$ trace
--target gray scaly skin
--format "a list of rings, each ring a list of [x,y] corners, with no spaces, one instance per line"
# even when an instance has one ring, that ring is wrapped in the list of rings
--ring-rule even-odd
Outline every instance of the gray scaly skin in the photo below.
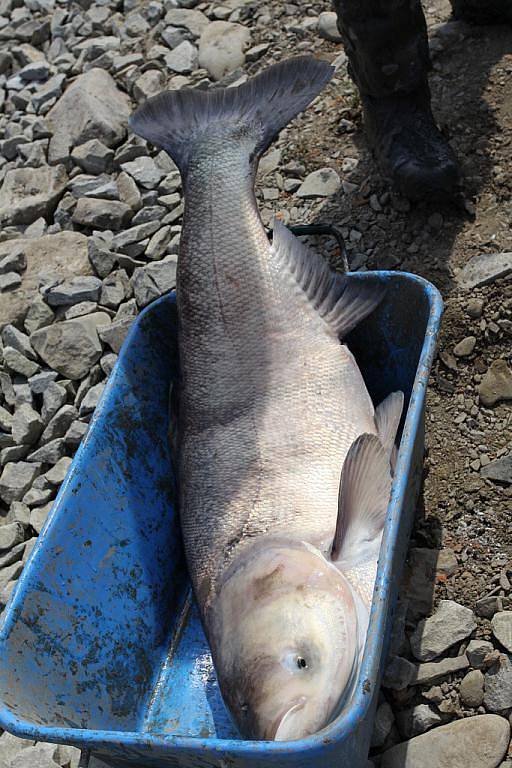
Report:
[[[270,245],[257,209],[254,194],[255,164],[250,165],[248,153],[209,137],[195,154],[187,176],[185,191],[186,206],[178,268],[178,302],[182,372],[180,403],[180,477],[182,524],[190,570],[197,594],[206,605],[212,601],[218,580],[242,548],[259,536],[282,534],[310,542],[325,552],[331,546],[336,524],[340,469],[352,441],[363,432],[376,432],[373,406],[352,355],[304,296],[303,292]]]
[[[358,576],[376,560],[389,489],[389,460],[379,441],[373,405],[352,354],[339,340],[380,302],[381,297],[348,281],[338,288],[324,261],[309,252],[278,222],[270,245],[256,206],[254,184],[258,159],[278,131],[316,96],[333,72],[326,63],[302,57],[275,66],[238,88],[202,93],[195,91],[165,92],[147,101],[131,119],[133,130],[169,152],[181,170],[186,201],[177,277],[181,374],[178,418],[180,515],[189,570],[225,702],[244,736],[263,739],[294,739],[317,731],[333,718],[353,686],[366,630],[363,599],[331,557],[332,544],[347,569]],[[371,525],[361,533],[353,507],[359,493],[345,494],[346,512],[337,519],[341,469],[348,454],[357,491],[359,453],[352,447],[361,435],[361,453],[371,474],[372,454],[381,469],[380,502],[363,506]],[[368,552],[361,562],[356,550]]]

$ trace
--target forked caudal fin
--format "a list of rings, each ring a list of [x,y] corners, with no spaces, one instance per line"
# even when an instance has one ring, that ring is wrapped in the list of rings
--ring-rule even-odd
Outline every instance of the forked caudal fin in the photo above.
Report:
[[[257,155],[262,154],[278,132],[316,97],[332,76],[334,68],[326,62],[306,56],[300,56],[272,66],[238,87],[213,89],[205,92],[195,89],[185,89],[174,91],[165,91],[149,99],[136,110],[129,121],[132,130],[153,144],[166,150],[177,164],[181,171],[185,171],[196,140],[211,131],[226,137],[226,140],[236,140],[237,135],[254,137],[253,149]]]

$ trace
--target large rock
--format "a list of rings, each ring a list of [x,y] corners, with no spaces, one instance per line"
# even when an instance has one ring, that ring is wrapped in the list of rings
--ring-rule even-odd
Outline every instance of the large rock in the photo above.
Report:
[[[491,621],[491,625],[493,634],[496,638],[507,651],[512,652],[512,611],[500,611],[494,615]],[[13,424],[13,435],[14,433],[14,422]]]
[[[337,24],[337,13],[330,11],[319,13],[318,26],[318,31],[321,37],[332,42],[340,43],[342,40]]]
[[[466,357],[472,354],[475,348],[477,340],[475,336],[469,336],[464,338],[454,346],[453,352],[455,356],[461,358]]]
[[[19,287],[21,283],[21,278],[19,274],[14,272],[8,272],[0,275],[0,292],[9,291],[15,289]]]
[[[304,198],[327,197],[336,193],[339,189],[341,185],[341,181],[339,176],[336,171],[329,167],[325,167],[311,173],[307,176],[296,193],[298,197]]]
[[[21,739],[5,731],[0,737],[0,768],[8,768],[12,760],[23,750],[34,745],[34,741]]]
[[[29,359],[36,360],[36,356],[30,344],[28,336],[10,324],[5,326],[2,332],[2,339],[4,346],[9,346],[15,348],[22,354]]]
[[[67,174],[64,165],[53,167],[45,165],[38,168],[14,168],[7,171],[3,184],[0,190],[0,223],[7,224],[29,224],[41,217],[47,218],[51,215],[64,191],[67,180]]]
[[[41,296],[36,296],[30,304],[24,320],[24,326],[28,333],[31,333],[41,327],[51,324],[53,321],[55,316],[52,310],[48,306]]]
[[[10,432],[12,428],[12,424],[13,418],[12,414],[0,405],[0,431]]]
[[[509,454],[489,463],[481,469],[481,475],[492,480],[508,484],[512,484],[512,453]]]
[[[185,40],[165,56],[165,61],[168,68],[172,71],[181,74],[186,74],[191,72],[197,67],[198,59],[198,49],[190,41]]]
[[[431,617],[420,622],[410,639],[412,653],[419,661],[430,661],[440,655],[451,646],[469,636],[476,627],[474,615],[471,610],[451,600],[441,600],[435,614]]]
[[[26,358],[26,357],[15,348],[7,346],[3,348],[3,356],[5,365],[13,372],[18,373],[28,378],[39,372],[40,366],[35,362]]]
[[[33,445],[39,437],[43,429],[43,421],[37,412],[27,403],[22,403],[16,410],[13,417],[12,426],[12,435],[16,444],[21,445]]]
[[[6,464],[0,477],[0,497],[8,506],[14,501],[19,501],[30,487],[33,481],[40,471],[40,465],[38,464],[19,461],[17,462],[11,462]]]
[[[17,545],[0,553],[0,569],[12,564],[22,558],[25,550],[25,542],[23,541],[24,535],[24,531],[23,526],[21,526],[22,534],[22,540]],[[11,506],[9,514],[12,512],[14,517],[14,507],[23,504],[23,502],[14,502]],[[18,521],[14,524],[21,525],[21,521]],[[0,768],[4,768],[2,762],[0,762]],[[0,755],[4,756],[0,751]]]
[[[114,152],[111,148],[105,146],[102,142],[97,139],[93,139],[77,147],[73,150],[72,157],[76,164],[82,168],[86,173],[95,174],[99,174],[111,171]]]
[[[194,37],[199,37],[203,31],[209,27],[210,23],[207,17],[201,11],[181,8],[171,8],[165,16],[165,24],[174,27],[187,29]]]
[[[0,303],[0,329],[9,323],[21,323],[33,301],[39,296],[39,279],[41,275],[50,273],[60,280],[80,275],[89,275],[93,273],[87,254],[87,239],[82,233],[65,231],[61,233],[30,239],[18,239],[0,243],[0,259],[16,249],[22,249],[26,257],[27,267],[22,276],[21,286],[17,289],[1,296]]]
[[[412,684],[419,685],[432,684],[452,674],[468,668],[470,664],[467,655],[465,654],[455,657],[448,657],[437,662],[428,662],[417,665],[415,674],[412,680]]]
[[[135,82],[133,88],[133,94],[137,101],[141,102],[155,95],[164,89],[166,81],[164,74],[160,70],[154,69],[149,69],[142,74]]]
[[[459,691],[460,699],[466,706],[474,708],[478,707],[482,704],[484,696],[484,678],[483,674],[480,670],[476,669],[471,671],[465,676],[461,682]]]
[[[40,439],[40,443],[44,445],[60,437],[64,436],[78,415],[77,410],[72,405],[65,405],[61,408],[60,408],[50,420]]]
[[[56,746],[52,744],[42,743],[38,743],[34,746],[30,746],[22,751],[10,761],[9,768],[57,768],[58,764],[52,757],[56,751]]]
[[[136,269],[132,279],[134,292],[136,301],[139,308],[143,308],[152,301],[175,288],[176,282],[176,275],[177,261],[175,256],[169,256],[159,262],[155,262],[143,267]]]
[[[152,189],[158,186],[159,182],[166,176],[166,171],[159,167],[152,158],[145,156],[141,156],[132,161],[122,164],[122,170],[127,173],[140,185],[147,189]]]
[[[104,69],[94,68],[77,78],[48,113],[46,119],[53,133],[49,147],[49,163],[55,163],[68,159],[72,148],[96,138],[108,147],[115,146],[125,137],[127,130],[127,122],[131,111],[130,98],[118,89],[113,78]]]
[[[499,659],[485,674],[485,686],[484,705],[487,710],[491,712],[499,712],[512,707],[512,666],[511,657],[502,654]]]
[[[113,237],[110,247],[116,251],[121,250],[132,243],[136,243],[152,236],[160,228],[160,221],[150,221],[145,223],[134,226],[124,230]]]
[[[56,370],[64,376],[73,380],[79,379],[85,376],[100,357],[102,352],[102,345],[98,336],[97,328],[110,324],[110,316],[102,311],[91,314],[48,326],[35,331],[30,338],[32,345],[39,355],[52,369]]]
[[[0,275],[14,272],[17,273],[21,273],[26,267],[26,260],[25,255],[21,249],[17,251],[15,249],[9,254],[0,258]]]
[[[504,252],[493,254],[480,254],[471,258],[458,275],[456,280],[464,289],[468,290],[491,283],[498,279],[509,275],[512,271],[512,252]]]
[[[491,406],[501,401],[512,399],[512,372],[503,358],[494,360],[485,374],[479,386],[479,397],[482,404],[487,407]]]
[[[92,276],[79,276],[64,281],[51,288],[46,294],[46,301],[52,306],[70,306],[85,301],[96,302],[99,298],[102,284],[99,278]]]
[[[22,525],[18,522],[13,522],[9,524],[0,526],[0,550],[9,550],[24,540],[24,530]]]
[[[452,722],[397,745],[384,753],[380,768],[497,768],[507,751],[510,735],[510,726],[507,720],[495,715],[481,715]]]
[[[201,35],[199,43],[199,65],[207,70],[214,80],[219,80],[228,73],[243,65],[245,61],[244,51],[250,41],[250,31],[245,27],[238,24],[222,21],[213,21],[205,28]]]
[[[479,639],[471,640],[467,646],[466,653],[469,662],[473,668],[480,668],[484,665],[485,659],[494,649],[492,643]]]
[[[132,215],[132,209],[126,204],[119,201],[90,198],[83,197],[79,199],[72,217],[73,223],[92,229],[98,229],[102,230],[109,229],[115,231],[119,231],[128,222]]]
[[[56,438],[42,446],[32,453],[27,458],[27,462],[34,462],[42,464],[55,464],[64,456],[66,448],[64,439],[60,438]]]
[[[442,722],[442,718],[440,714],[427,704],[419,704],[411,708],[397,712],[397,722],[401,735],[405,738],[410,738],[426,731]]]
[[[103,381],[95,385],[88,390],[80,405],[79,415],[82,417],[92,413],[99,403],[105,387],[105,382]]]
[[[477,600],[475,604],[475,611],[477,615],[483,618],[490,619],[499,611],[503,608],[502,598],[496,595],[492,595],[486,596]]]

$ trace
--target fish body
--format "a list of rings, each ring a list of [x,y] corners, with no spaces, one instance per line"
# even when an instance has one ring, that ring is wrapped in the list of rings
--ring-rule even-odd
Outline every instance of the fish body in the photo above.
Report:
[[[331,719],[355,673],[360,650],[368,586],[358,592],[357,569],[368,567],[343,550],[338,511],[341,470],[355,440],[370,435],[380,445],[374,408],[355,360],[340,339],[378,304],[383,296],[349,280],[337,283],[320,257],[310,252],[277,221],[271,245],[257,210],[254,187],[258,159],[277,131],[315,96],[331,76],[331,68],[323,62],[303,57],[276,66],[239,88],[205,94],[197,92],[167,92],[149,100],[131,119],[134,130],[168,151],[181,169],[186,199],[177,276],[181,376],[178,412],[180,517],[190,575],[210,644],[223,696],[243,734],[253,738],[295,738],[318,729]],[[332,561],[331,551],[337,538],[346,573]],[[290,628],[289,637],[282,631],[285,616]]]

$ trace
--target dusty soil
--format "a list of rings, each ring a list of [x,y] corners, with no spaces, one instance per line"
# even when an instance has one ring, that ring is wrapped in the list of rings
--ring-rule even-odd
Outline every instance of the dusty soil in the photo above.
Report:
[[[450,5],[443,0],[424,3],[435,51],[430,81],[436,118],[460,158],[465,180],[466,208],[413,204],[391,195],[373,164],[364,139],[358,95],[343,66],[312,108],[294,122],[281,142],[284,162],[303,163],[307,172],[329,165],[358,189],[352,194],[341,192],[327,203],[297,208],[295,196],[281,192],[275,209],[292,224],[326,220],[343,226],[353,267],[404,269],[430,279],[441,291],[446,305],[438,349],[449,354],[462,338],[473,335],[478,339],[473,354],[448,368],[438,357],[434,365],[428,394],[425,481],[411,546],[450,547],[456,554],[459,568],[452,576],[438,580],[436,597],[449,597],[474,609],[476,600],[489,594],[502,595],[504,608],[510,605],[510,585],[506,577],[507,565],[512,563],[512,489],[481,478],[480,465],[509,451],[512,437],[512,408],[505,403],[486,410],[479,405],[477,386],[490,363],[497,358],[511,359],[512,283],[505,280],[468,293],[459,290],[455,279],[457,272],[473,255],[511,250],[512,189],[512,30],[504,27],[468,27],[462,34],[448,35],[443,23],[450,19]],[[267,7],[275,23],[256,27],[260,42],[272,42],[269,53],[252,68],[256,71],[271,61],[304,48],[332,61],[343,52],[340,45],[286,30],[285,6],[278,2]],[[473,320],[466,311],[469,299],[483,298],[483,316]],[[329,2],[320,0],[311,4],[315,14],[331,8]],[[480,618],[479,635],[489,635],[489,621]],[[332,243],[331,263],[340,264]]]

